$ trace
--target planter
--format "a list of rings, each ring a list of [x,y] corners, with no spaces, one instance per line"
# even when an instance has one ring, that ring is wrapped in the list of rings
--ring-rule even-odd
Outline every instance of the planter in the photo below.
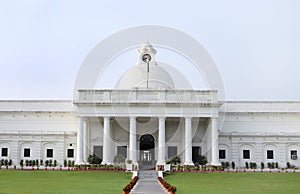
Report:
[[[164,166],[164,170],[167,171],[171,171],[171,164],[165,164]]]
[[[133,168],[131,167],[134,165],[130,164],[126,164],[126,170],[128,171],[132,171]]]

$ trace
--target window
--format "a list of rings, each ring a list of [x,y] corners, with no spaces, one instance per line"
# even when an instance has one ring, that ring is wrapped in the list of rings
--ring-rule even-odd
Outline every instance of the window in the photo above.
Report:
[[[24,157],[30,157],[30,148],[24,148]]]
[[[201,150],[199,146],[192,146],[192,161],[195,162],[199,160],[201,154]]]
[[[291,150],[291,159],[293,160],[297,160],[297,150]]]
[[[123,156],[121,157],[127,158],[127,146],[117,146],[117,155],[119,156]]]
[[[267,150],[267,159],[274,159],[274,154],[273,150]]]
[[[224,150],[219,150],[219,159],[226,159],[226,151]]]
[[[169,159],[173,158],[177,156],[177,146],[168,146],[168,157]]]
[[[68,149],[67,152],[67,157],[70,158],[74,158],[74,149]]]
[[[243,150],[243,159],[250,159],[250,150]]]
[[[102,159],[103,157],[103,146],[95,146],[93,147],[94,151],[94,154],[100,158]]]
[[[1,156],[3,157],[7,157],[8,155],[8,148],[2,148],[2,152]]]
[[[53,149],[47,149],[47,158],[52,158],[53,156]]]

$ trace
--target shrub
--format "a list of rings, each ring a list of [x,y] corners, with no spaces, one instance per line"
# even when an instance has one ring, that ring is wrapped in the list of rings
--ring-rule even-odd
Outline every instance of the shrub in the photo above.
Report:
[[[248,162],[245,162],[245,166],[247,170],[249,167],[249,166]]]
[[[278,168],[279,166],[277,161],[275,164],[275,168]]]
[[[54,167],[58,166],[57,165],[57,160],[54,160]]]
[[[43,160],[41,158],[40,163],[41,167],[43,164]]]
[[[290,162],[287,162],[287,168],[290,169],[291,167],[291,166]]]
[[[125,157],[122,155],[116,155],[114,158],[114,163],[118,163],[118,164],[126,162],[125,161]],[[96,162],[96,164],[97,164],[97,163]]]
[[[94,154],[93,155],[89,155],[88,158],[88,162],[91,164],[101,164],[102,161],[103,160]]]
[[[264,166],[264,162],[261,162],[261,169],[264,169],[265,165]]]
[[[205,156],[199,155],[198,160],[197,158],[197,163],[198,161],[199,165],[203,165],[207,164],[207,160]]]
[[[235,169],[235,162],[233,160],[231,164],[232,169]]]
[[[22,168],[24,164],[24,160],[22,158],[20,161],[20,165]]]

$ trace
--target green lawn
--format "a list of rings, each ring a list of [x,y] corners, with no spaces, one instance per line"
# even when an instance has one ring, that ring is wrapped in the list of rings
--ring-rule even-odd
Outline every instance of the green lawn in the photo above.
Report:
[[[115,194],[122,193],[122,189],[130,180],[132,175],[131,173],[117,172],[93,171],[31,171],[9,170],[0,170],[0,193],[64,193],[92,193]]]
[[[169,183],[177,187],[177,192],[175,193],[182,194],[211,194],[209,193],[216,194],[241,194],[264,194],[271,193],[286,194],[300,193],[300,173],[233,173],[228,173],[224,172],[220,173],[216,172],[213,173],[175,173],[171,175],[167,174],[165,178]]]

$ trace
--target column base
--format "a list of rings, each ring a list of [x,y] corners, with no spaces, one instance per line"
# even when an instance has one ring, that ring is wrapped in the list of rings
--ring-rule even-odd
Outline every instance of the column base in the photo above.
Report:
[[[192,162],[184,162],[184,165],[187,165],[194,166],[194,163]]]
[[[159,165],[165,165],[167,163],[158,161],[156,164],[156,166]]]
[[[102,161],[101,164],[102,165],[112,165],[114,163]]]
[[[82,165],[86,163],[83,161],[75,161],[75,165]]]
[[[219,162],[211,162],[206,164],[208,166],[221,166],[221,163]]]

